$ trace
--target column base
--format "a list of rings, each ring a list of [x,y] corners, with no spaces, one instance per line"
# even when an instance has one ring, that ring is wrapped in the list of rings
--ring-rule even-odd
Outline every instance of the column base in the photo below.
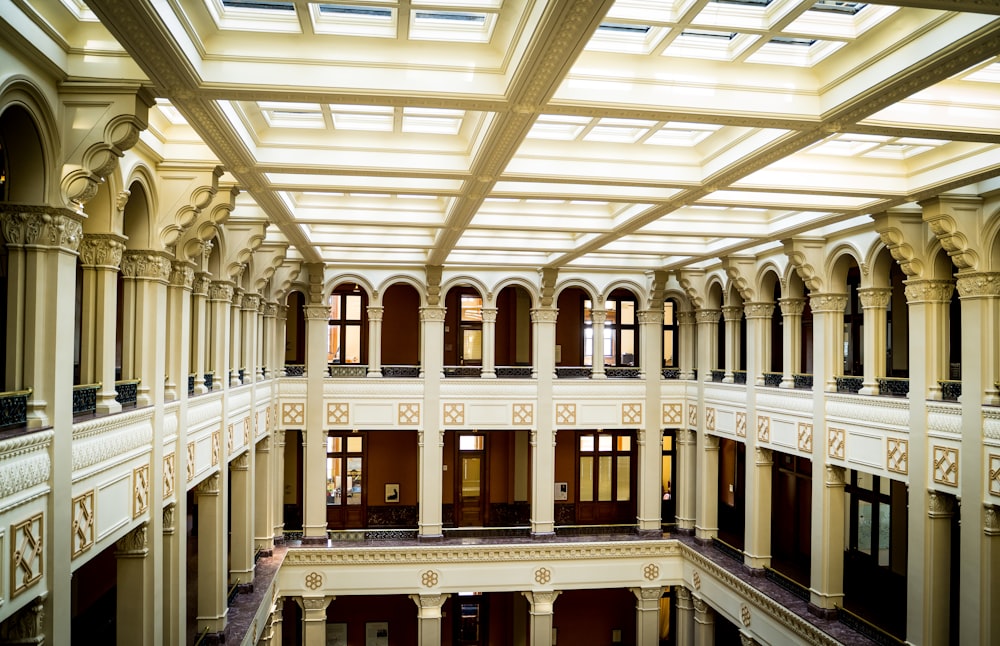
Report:
[[[301,540],[301,545],[305,546],[310,545],[327,545],[328,541],[327,536],[319,537],[311,537],[303,536]]]
[[[553,541],[556,537],[556,533],[553,531],[548,531],[546,532],[531,532],[530,536],[533,540],[543,542]]]
[[[381,370],[369,370],[367,373],[367,378],[382,378],[383,376]]]
[[[656,529],[648,529],[638,528],[635,533],[638,537],[647,538],[661,538],[664,534],[662,528]]]
[[[766,576],[766,572],[765,568],[761,567],[754,567],[748,564],[744,563],[742,567],[744,572],[751,577],[761,577],[761,578]]]
[[[810,602],[807,605],[807,609],[809,613],[819,618],[832,620],[837,618],[838,612],[836,608],[823,608]]]
[[[684,536],[693,537],[695,534],[695,529],[692,527],[684,527],[678,526],[673,530],[676,534]]]
[[[444,539],[444,534],[418,534],[417,539],[418,543],[441,543]]]

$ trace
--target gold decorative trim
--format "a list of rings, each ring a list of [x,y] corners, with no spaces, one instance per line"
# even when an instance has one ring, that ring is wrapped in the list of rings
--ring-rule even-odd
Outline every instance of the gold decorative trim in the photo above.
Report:
[[[891,472],[899,473],[904,475],[908,474],[908,440],[889,437],[887,440],[886,452],[887,450],[887,470]]]
[[[988,488],[990,495],[1000,496],[1000,455],[994,454],[989,454],[989,470],[988,477],[989,483]]]
[[[698,408],[697,404],[689,404],[688,413],[688,424],[692,429],[696,429],[698,424]]]
[[[314,591],[323,586],[323,574],[314,571],[309,573],[305,576],[304,583],[305,587]]]
[[[512,407],[512,426],[525,425],[529,426],[534,424],[534,407],[533,403],[514,403]]]
[[[747,424],[746,419],[746,413],[742,411],[737,411],[735,418],[735,432],[736,436],[745,438],[747,434],[746,429]]]
[[[286,403],[282,403],[282,423],[287,426],[299,427],[305,424],[305,403]]]
[[[945,447],[935,445],[933,448],[933,455],[934,481],[938,483],[957,487],[959,467],[958,461],[959,451],[957,448]]]
[[[175,454],[171,453],[163,457],[163,496],[165,500],[172,497],[174,492],[175,474]]]
[[[683,421],[683,405],[675,403],[673,404],[662,404],[662,415],[661,420],[663,425],[681,425]]]
[[[350,424],[350,404],[345,402],[327,403],[327,426],[342,425],[346,425]]]
[[[716,431],[716,409],[713,407],[705,407],[705,424],[706,430],[711,431]]]
[[[558,426],[562,426],[575,425],[577,422],[576,403],[556,403],[556,422]]]
[[[72,558],[75,558],[93,546],[95,541],[94,533],[95,517],[95,493],[92,489],[72,499],[72,506],[73,520],[71,532]]]
[[[541,567],[536,569],[534,573],[534,579],[535,583],[542,585],[546,585],[551,582],[552,576],[552,571],[545,567]]]
[[[465,423],[465,408],[464,403],[443,403],[443,423],[448,426],[463,426]]]
[[[186,468],[187,482],[191,482],[193,479],[196,472],[195,455],[195,445],[194,441],[187,442],[187,459]]]
[[[799,421],[798,424],[798,444],[798,449],[805,453],[811,453],[813,446],[813,424]]]
[[[642,403],[622,403],[621,407],[622,421],[623,424],[628,424],[641,425],[643,413],[642,412],[643,407]]]
[[[763,442],[770,442],[770,417],[764,416],[757,416],[757,440]]]
[[[212,432],[211,437],[211,460],[212,466],[218,466],[220,459],[220,444],[219,431],[217,430]]]
[[[44,572],[43,548],[44,538],[44,512],[39,512],[33,516],[11,527],[11,598],[14,598],[42,579]]]
[[[845,441],[846,433],[844,429],[832,427],[828,429],[828,456],[832,458],[841,460],[845,459],[846,451]]]
[[[398,414],[397,421],[399,425],[420,425],[420,403],[400,403],[398,406]]]
[[[133,519],[137,518],[146,512],[149,506],[149,465],[145,464],[135,468],[133,471],[133,485],[134,489],[133,502]]]

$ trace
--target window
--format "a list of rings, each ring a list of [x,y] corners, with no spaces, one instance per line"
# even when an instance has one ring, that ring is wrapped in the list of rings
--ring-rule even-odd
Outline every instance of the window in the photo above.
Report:
[[[337,288],[331,295],[329,301],[329,334],[327,355],[329,363],[340,364],[358,364],[366,362],[367,318],[367,296],[355,285],[347,285],[346,288]]]
[[[483,316],[482,309],[483,305],[482,298],[475,294],[460,294],[460,332],[461,336],[460,365],[482,365],[482,324]]]
[[[668,368],[675,368],[678,364],[678,354],[679,334],[676,316],[676,303],[672,300],[667,300],[664,302],[663,333],[663,367]]]
[[[364,462],[363,458],[364,436],[357,434],[330,434],[327,439],[327,506],[360,506],[363,500]]]
[[[610,432],[580,435],[578,440],[579,466],[579,502],[628,502],[631,497],[632,467],[631,460],[632,437],[624,432]]]
[[[606,314],[603,336],[604,366],[637,366],[638,338],[636,326],[636,314],[637,302],[634,296],[623,290],[615,290],[606,302],[605,306]],[[593,337],[592,302],[585,298],[583,306],[584,346],[584,366],[593,366]]]

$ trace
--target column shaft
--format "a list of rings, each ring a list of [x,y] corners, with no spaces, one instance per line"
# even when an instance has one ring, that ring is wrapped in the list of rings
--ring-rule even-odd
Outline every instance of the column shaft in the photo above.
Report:
[[[533,536],[549,536],[554,534],[555,521],[554,502],[554,483],[556,430],[553,424],[555,417],[553,400],[553,384],[555,372],[555,338],[557,310],[551,307],[532,309],[530,316],[534,326],[535,352],[535,367],[537,378],[537,409],[535,417],[536,430],[532,431],[530,440],[531,460],[531,531]]]
[[[382,374],[381,349],[382,331],[382,324],[384,308],[380,306],[369,306],[367,309],[369,326],[368,345],[368,377],[381,378]]]
[[[222,489],[222,479],[219,473],[215,473],[197,485],[195,492],[197,501],[198,525],[198,577],[197,632],[201,633],[207,629],[209,633],[222,633],[225,627],[227,618],[226,555],[228,541],[225,540],[224,510],[224,499]]]
[[[443,370],[443,349],[445,306],[422,307],[420,311],[422,326],[422,367],[424,382],[424,395],[421,417],[422,428],[419,433],[419,512],[418,529],[420,537],[435,538],[443,536],[442,523],[443,430],[440,419],[441,401],[440,393]]]
[[[327,372],[326,347],[329,331],[327,306],[321,304],[305,305],[306,325],[306,371],[307,389],[306,428],[302,431],[303,445],[303,500],[304,514],[303,527],[305,539],[325,540],[327,536],[326,495],[326,442],[324,395],[324,382]]]
[[[441,646],[441,630],[442,606],[449,596],[448,594],[435,594],[433,595],[410,595],[410,599],[416,603],[418,611],[418,616],[417,642],[418,646]]]
[[[865,288],[858,290],[863,312],[863,342],[864,372],[863,384],[860,394],[869,395],[878,395],[879,391],[878,378],[887,376],[886,360],[887,342],[887,310],[892,291],[888,288]]]
[[[278,490],[272,478],[273,471],[271,446],[274,438],[268,436],[257,442],[254,448],[256,453],[254,462],[255,470],[255,476],[253,480],[254,494],[254,549],[260,548],[265,555],[269,555],[273,549],[274,541],[274,518],[275,507],[271,498],[278,495]]]
[[[529,618],[529,633],[531,646],[552,646],[552,640],[554,609],[554,602],[560,593],[556,591],[543,591],[539,592],[522,592],[530,603]]]
[[[783,353],[782,380],[779,387],[784,388],[794,388],[794,374],[801,370],[801,328],[805,302],[805,298],[781,298],[779,302],[782,314],[783,342]]]
[[[302,626],[303,646],[326,646],[327,607],[334,597],[304,597],[300,599],[303,612]]]
[[[195,274],[195,278],[192,285],[191,316],[191,362],[190,369],[194,374],[194,394],[206,393],[208,389],[205,383],[205,375],[208,371],[208,328],[209,312],[207,299],[210,280],[209,274],[199,272]]]
[[[191,294],[194,275],[191,263],[174,261],[171,266],[171,274],[167,294],[167,331],[166,348],[167,378],[165,386],[165,400],[172,401],[188,396],[188,374],[190,370],[191,322]]]
[[[658,587],[650,588],[630,588],[637,599],[636,608],[636,646],[659,646],[660,602],[662,595],[662,588]]]
[[[694,642],[695,646],[715,646],[715,611],[709,606],[700,597],[693,597],[694,613]]]
[[[250,470],[251,466],[250,451],[246,450],[230,462],[230,481],[231,485],[230,504],[230,553],[228,582],[230,586],[235,584],[248,585],[253,582],[254,571],[253,554],[253,508],[251,504],[250,481]]]
[[[116,639],[118,644],[125,646],[154,643],[153,625],[153,601],[154,591],[152,579],[152,562],[147,544],[147,528],[144,522],[116,542],[117,580]]]
[[[659,309],[644,310],[638,311],[639,333],[639,354],[636,358],[644,373],[645,399],[643,425],[638,434],[638,468],[637,487],[638,531],[643,532],[661,533],[662,529],[662,431],[660,411],[661,407],[661,382],[663,311]]]
[[[604,330],[606,321],[607,313],[604,308],[603,299],[599,301],[595,300],[591,312],[593,341],[592,342],[592,379],[606,379],[604,358],[605,354],[604,343]]]
[[[482,364],[481,375],[485,378],[496,378],[496,373],[495,366],[496,346],[495,339],[496,327],[497,309],[483,307],[482,312],[483,321],[482,340]]]

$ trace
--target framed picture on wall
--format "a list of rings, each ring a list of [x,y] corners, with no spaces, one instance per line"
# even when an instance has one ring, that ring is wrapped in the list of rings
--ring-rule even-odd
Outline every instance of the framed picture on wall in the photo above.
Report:
[[[388,646],[388,622],[369,622],[365,624],[366,646]]]
[[[347,623],[327,623],[326,646],[347,646]]]
[[[396,503],[400,501],[399,483],[387,483],[385,486],[385,503]]]

